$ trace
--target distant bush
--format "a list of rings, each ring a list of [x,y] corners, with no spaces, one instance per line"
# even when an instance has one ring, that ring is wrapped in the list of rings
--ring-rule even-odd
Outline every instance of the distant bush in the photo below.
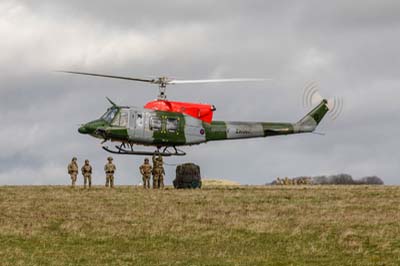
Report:
[[[351,175],[347,174],[337,174],[339,175],[321,176],[312,177],[313,184],[318,184],[325,185],[323,184],[342,185],[362,184],[377,185],[383,185],[384,183],[380,178],[376,176],[364,177],[360,179],[356,180],[353,179]]]
[[[318,176],[310,178],[312,179],[312,183],[315,184],[329,184],[329,181],[327,176]]]
[[[351,175],[342,173],[342,174],[333,175],[327,176],[324,175],[312,177],[303,176],[291,178],[289,178],[290,181],[297,180],[295,181],[304,180],[310,180],[305,184],[324,185],[382,185],[385,183],[379,177],[375,176],[370,176],[361,178],[357,180],[353,179]],[[270,183],[265,184],[267,185],[283,185],[283,180],[281,177],[280,183],[274,180]],[[295,184],[300,184],[299,182],[295,182]],[[291,185],[293,184],[289,183]]]
[[[358,180],[356,180],[356,183],[359,184],[368,184],[379,185],[383,185],[384,183],[379,177],[375,176],[367,176],[369,177],[364,177]]]

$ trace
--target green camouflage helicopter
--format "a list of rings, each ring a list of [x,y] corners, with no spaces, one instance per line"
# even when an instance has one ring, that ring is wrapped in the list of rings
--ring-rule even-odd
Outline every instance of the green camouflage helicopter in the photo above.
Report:
[[[165,89],[167,85],[174,84],[218,82],[253,81],[262,79],[224,79],[202,80],[172,80],[165,77],[154,79],[144,79],[71,71],[60,71],[67,73],[113,78],[145,82],[159,85],[160,93],[157,100],[147,103],[143,108],[126,106],[119,106],[107,98],[112,105],[100,118],[82,125],[78,130],[80,134],[86,134],[103,140],[102,144],[107,141],[120,142],[113,150],[106,146],[101,147],[106,151],[116,154],[141,155],[153,155],[154,152],[133,149],[135,145],[153,146],[157,148],[156,152],[164,156],[182,156],[187,154],[177,147],[189,145],[195,145],[212,141],[254,138],[313,132],[329,110],[327,99],[321,99],[320,103],[299,121],[294,123],[274,122],[247,122],[213,121],[212,116],[215,109],[214,105],[171,101],[166,99]]]

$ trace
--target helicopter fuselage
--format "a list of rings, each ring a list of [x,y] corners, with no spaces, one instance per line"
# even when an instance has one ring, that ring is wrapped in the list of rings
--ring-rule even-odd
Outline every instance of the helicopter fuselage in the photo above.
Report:
[[[297,123],[265,122],[242,122],[214,121],[208,123],[183,113],[161,111],[135,107],[112,106],[101,118],[88,123],[79,128],[80,133],[89,135],[106,140],[115,141],[130,144],[136,144],[160,147],[172,147],[188,145],[194,145],[212,141],[235,139],[241,139],[263,137],[301,133],[312,132],[328,110],[326,101],[322,101],[318,106]]]
[[[121,154],[148,155],[153,154],[147,151],[135,151],[132,146],[138,144],[157,147],[157,152],[163,147],[162,155],[168,156],[175,155],[185,155],[186,153],[176,148],[177,146],[192,145],[213,141],[254,138],[282,135],[313,132],[328,110],[328,101],[324,99],[318,106],[296,123],[266,122],[243,122],[213,121],[213,113],[216,109],[213,105],[196,103],[171,101],[166,98],[166,85],[183,84],[229,82],[264,81],[266,79],[252,78],[242,78],[187,80],[181,80],[171,79],[165,76],[156,78],[142,78],[73,71],[60,71],[65,73],[127,80],[159,85],[159,93],[157,100],[147,103],[144,108],[118,106],[107,98],[112,105],[101,118],[85,124],[80,127],[78,131],[83,134],[88,134],[97,138],[103,139],[103,143],[107,141],[116,141],[122,143],[113,151],[106,146],[102,148],[109,152]],[[171,147],[175,150],[172,154],[167,150]],[[126,145],[130,145],[130,150],[126,150]]]

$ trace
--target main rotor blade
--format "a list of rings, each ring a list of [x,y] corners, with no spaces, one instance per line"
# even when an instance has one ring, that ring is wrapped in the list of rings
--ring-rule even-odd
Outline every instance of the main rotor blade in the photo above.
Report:
[[[234,78],[230,79],[214,79],[196,80],[171,80],[166,83],[169,84],[185,84],[204,83],[209,83],[228,82],[237,82],[256,81],[261,81],[270,80],[272,79],[256,78]]]
[[[143,79],[127,77],[120,76],[108,75],[92,73],[83,72],[69,71],[56,71],[58,72],[74,74],[84,75],[102,77],[111,78],[127,80],[136,81],[146,82],[150,83],[154,83],[157,81],[153,79]]]

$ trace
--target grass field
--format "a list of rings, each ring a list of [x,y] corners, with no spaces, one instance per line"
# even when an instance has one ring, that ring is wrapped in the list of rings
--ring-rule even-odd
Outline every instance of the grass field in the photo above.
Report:
[[[253,187],[207,188],[200,190],[175,190],[170,188],[163,191],[146,191],[141,188],[118,187],[113,190],[97,187],[89,190],[45,186],[47,187],[0,187],[0,265],[202,265],[400,265],[400,187],[378,186]]]

